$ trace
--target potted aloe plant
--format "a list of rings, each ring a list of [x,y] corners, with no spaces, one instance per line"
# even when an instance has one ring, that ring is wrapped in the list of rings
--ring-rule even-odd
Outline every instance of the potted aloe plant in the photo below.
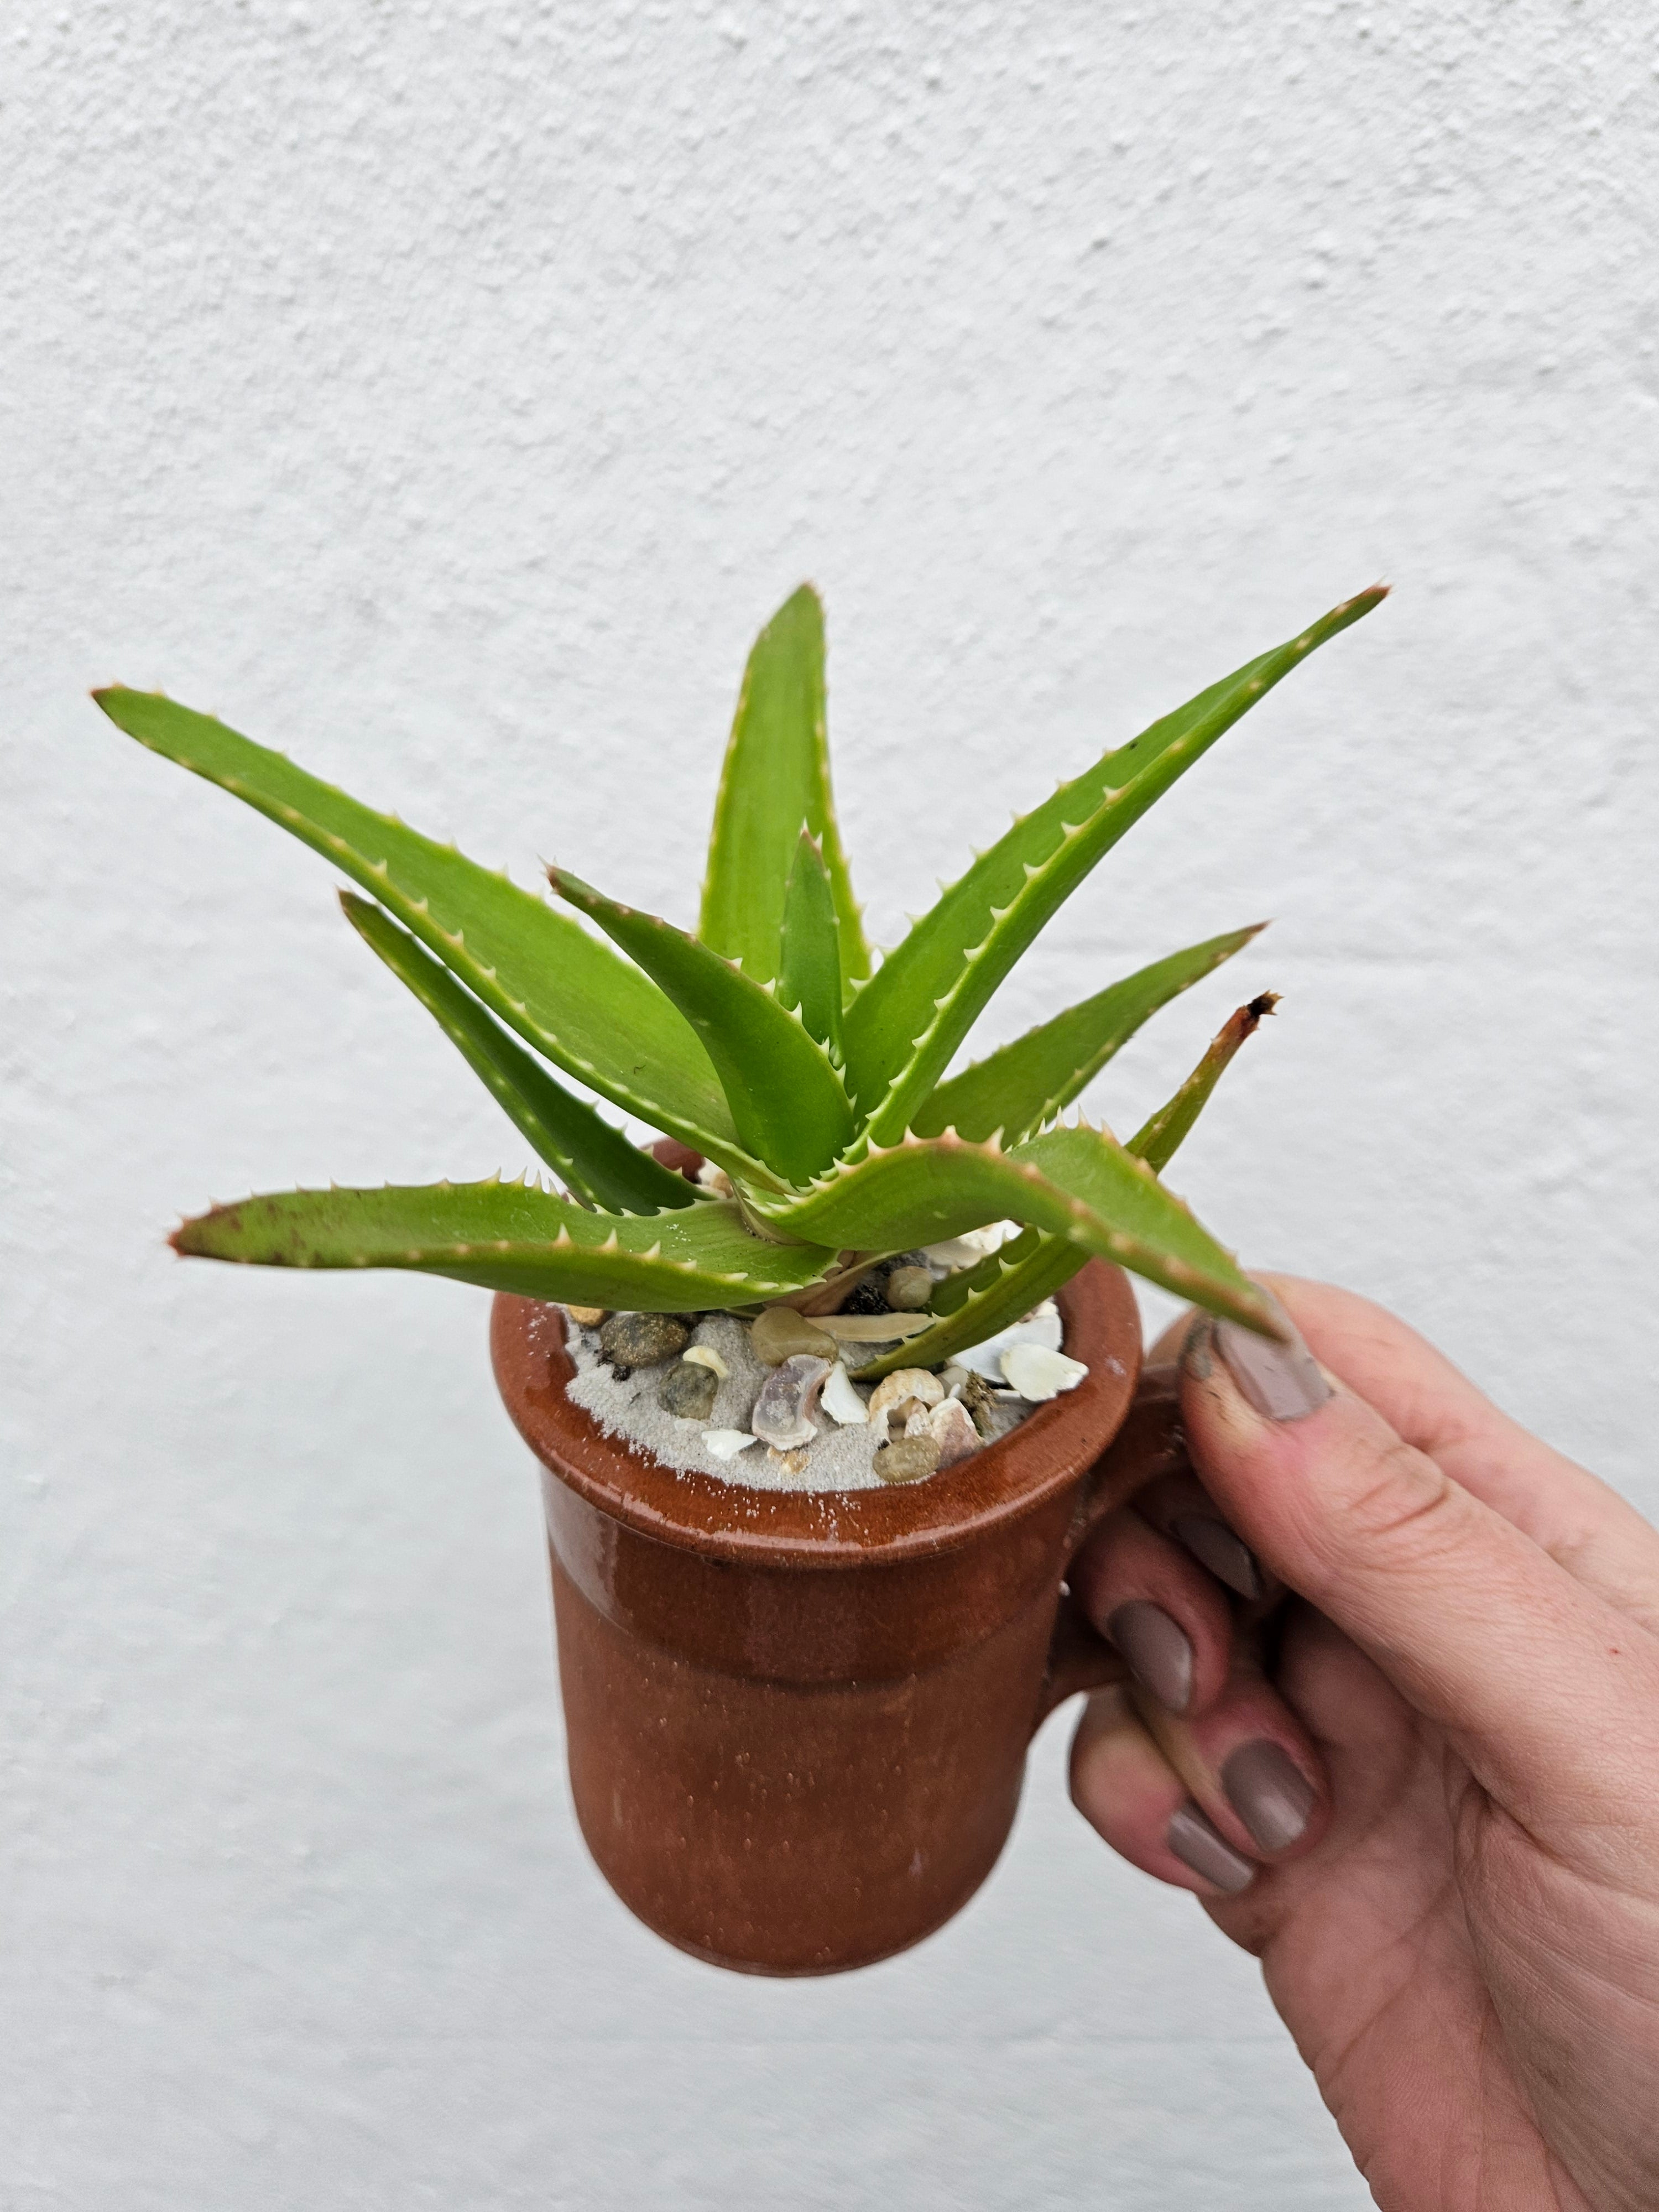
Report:
[[[493,1289],[495,1368],[510,1413],[543,1463],[573,1790],[584,1835],[614,1887],[652,1927],[701,1956],[760,1972],[830,1972],[900,1949],[951,1917],[990,1869],[1011,1824],[1030,1733],[1060,1695],[1115,1672],[1115,1659],[1061,1613],[1064,1565],[1110,1494],[1092,1473],[1127,1410],[1139,1365],[1139,1329],[1123,1268],[1256,1329],[1276,1325],[1258,1289],[1159,1176],[1268,997],[1239,1009],[1181,1089],[1127,1144],[1064,1111],[1149,1015],[1247,944],[1249,928],[1188,947],[1106,988],[957,1073],[951,1064],[998,985],[1069,894],[1151,805],[1275,683],[1384,595],[1364,592],[1101,758],[1000,837],[878,963],[867,947],[834,815],[826,743],[822,608],[803,586],[763,631],[748,663],[719,789],[697,930],[686,933],[551,868],[552,903],[314,778],[281,755],[161,696],[115,688],[94,695],[119,728],[252,805],[322,854],[368,896],[341,895],[349,920],[456,1043],[555,1180],[283,1192],[215,1208],[174,1233],[181,1254],[278,1267],[413,1268]],[[653,1151],[637,1146],[551,1070],[664,1134]]]

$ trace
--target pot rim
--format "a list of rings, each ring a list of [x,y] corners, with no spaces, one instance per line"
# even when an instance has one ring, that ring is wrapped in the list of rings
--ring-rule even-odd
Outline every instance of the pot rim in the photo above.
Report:
[[[892,1564],[956,1550],[1036,1509],[1085,1472],[1112,1441],[1129,1406],[1141,1367],[1141,1328],[1134,1297],[1123,1271],[1093,1260],[1057,1292],[1067,1347],[1090,1367],[1079,1386],[1039,1407],[1006,1436],[953,1467],[913,1485],[851,1491],[775,1491],[667,1468],[604,1431],[564,1390],[575,1369],[566,1347],[563,1314],[557,1306],[504,1292],[494,1298],[490,1337],[495,1377],[511,1419],[544,1468],[606,1516],[644,1536],[715,1559],[752,1566],[831,1569]]]

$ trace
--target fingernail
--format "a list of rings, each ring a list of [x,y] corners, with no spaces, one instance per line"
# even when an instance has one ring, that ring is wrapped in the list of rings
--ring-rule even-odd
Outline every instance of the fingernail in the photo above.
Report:
[[[1213,1516],[1194,1515],[1175,1519],[1170,1525],[1173,1534],[1218,1579],[1245,1599],[1254,1600],[1261,1595],[1261,1579],[1251,1552],[1231,1529]]]
[[[1265,1853],[1280,1851],[1297,1841],[1304,1832],[1316,1796],[1312,1785],[1278,1743],[1264,1739],[1243,1744],[1227,1757],[1220,1773],[1225,1796],[1257,1844]]]
[[[1211,1355],[1212,1324],[1210,1316],[1199,1314],[1188,1328],[1182,1345],[1180,1363],[1183,1370],[1202,1379],[1207,1379],[1213,1370]]]
[[[1226,1843],[1196,1805],[1189,1802],[1178,1808],[1170,1820],[1166,1832],[1166,1844],[1173,1855],[1194,1872],[1229,1893],[1237,1893],[1248,1887],[1257,1871],[1252,1863]]]
[[[1273,1421],[1291,1421],[1308,1415],[1322,1405],[1333,1393],[1280,1303],[1269,1291],[1267,1295],[1279,1321],[1290,1333],[1290,1341],[1277,1342],[1227,1320],[1215,1322],[1212,1337],[1239,1390],[1259,1413]]]
[[[1130,1601],[1115,1607],[1106,1620],[1107,1633],[1127,1662],[1134,1678],[1164,1706],[1174,1713],[1184,1713],[1193,1693],[1194,1647],[1176,1620],[1162,1607],[1150,1601]]]

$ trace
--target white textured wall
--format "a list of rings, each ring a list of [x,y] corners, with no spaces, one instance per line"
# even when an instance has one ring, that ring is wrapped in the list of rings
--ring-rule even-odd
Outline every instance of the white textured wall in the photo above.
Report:
[[[1243,725],[1080,896],[994,1012],[1003,1032],[1144,957],[1266,912],[1275,931],[1122,1060],[1095,1103],[1131,1121],[1246,988],[1288,994],[1177,1179],[1250,1260],[1330,1273],[1399,1304],[1521,1413],[1653,1503],[1654,1077],[1655,37],[1636,0],[1038,5],[111,5],[15,11],[0,50],[7,1065],[4,2004],[0,2008],[0,2204],[9,2212],[518,2206],[1302,2211],[1364,2199],[1255,1978],[1191,1905],[1109,1862],[1062,1800],[1063,1723],[1043,1739],[1015,1843],[974,1908],[918,1954],[829,1985],[746,1984],[675,1957],[627,1920],[586,1863],[566,1809],[532,1471],[490,1395],[482,1293],[411,1280],[260,1278],[175,1263],[160,1241],[179,1209],[289,1180],[461,1177],[522,1163],[517,1137],[335,914],[327,869],[259,820],[117,738],[83,698],[94,680],[164,685],[527,878],[544,853],[685,918],[733,685],[752,629],[804,574],[827,592],[843,817],[879,935],[1048,780],[1380,572],[1398,592]]]

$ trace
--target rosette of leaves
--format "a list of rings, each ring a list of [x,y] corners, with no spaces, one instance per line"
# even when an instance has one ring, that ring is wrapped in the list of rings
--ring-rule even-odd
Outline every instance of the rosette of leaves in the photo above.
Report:
[[[313,848],[368,895],[341,894],[347,918],[451,1038],[555,1179],[291,1191],[252,1197],[185,1222],[172,1240],[180,1253],[276,1267],[414,1269],[544,1298],[633,1310],[742,1310],[782,1298],[823,1312],[872,1261],[1005,1220],[1023,1227],[997,1254],[939,1285],[929,1328],[893,1357],[926,1364],[994,1332],[1098,1255],[1217,1312],[1271,1333],[1268,1310],[1235,1260],[1158,1178],[1244,1029],[1244,1009],[1174,1099],[1128,1144],[1065,1111],[1147,1017],[1248,943],[1249,928],[1188,946],[1098,992],[959,1073],[951,1064],[998,986],[1073,891],[1162,794],[1281,678],[1380,600],[1380,586],[1343,603],[1292,641],[1255,659],[1060,786],[982,853],[879,963],[867,945],[834,813],[826,739],[823,611],[803,586],[762,632],[748,662],[719,788],[697,929],[685,931],[552,868],[550,902],[345,794],[272,750],[160,695],[113,687],[94,695],[112,721],[143,744],[230,792]],[[723,1171],[710,1188],[669,1169],[610,1121],[595,1100],[653,1126]]]

